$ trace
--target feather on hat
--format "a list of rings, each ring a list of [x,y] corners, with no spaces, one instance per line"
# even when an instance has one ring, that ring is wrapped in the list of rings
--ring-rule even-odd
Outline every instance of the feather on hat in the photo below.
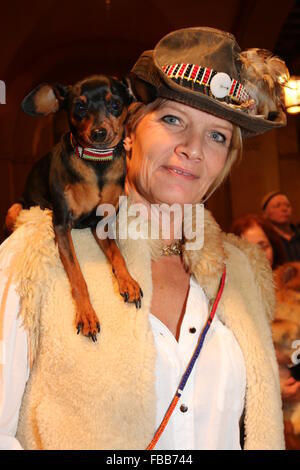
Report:
[[[242,52],[239,57],[242,63],[242,67],[240,72],[241,80],[244,84],[248,92],[254,101],[254,106],[248,110],[254,115],[261,115],[266,119],[277,122],[286,123],[286,116],[284,110],[284,102],[283,87],[288,81],[290,77],[288,69],[284,61],[274,55],[270,52],[264,49],[253,48]]]

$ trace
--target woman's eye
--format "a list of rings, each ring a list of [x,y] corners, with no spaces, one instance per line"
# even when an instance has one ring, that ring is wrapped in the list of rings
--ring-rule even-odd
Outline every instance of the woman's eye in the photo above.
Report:
[[[162,117],[162,120],[168,124],[175,125],[180,123],[180,119],[178,117],[171,115],[167,115]]]
[[[210,135],[213,140],[214,141],[218,143],[226,143],[226,136],[223,134],[217,131],[214,131],[210,133]]]

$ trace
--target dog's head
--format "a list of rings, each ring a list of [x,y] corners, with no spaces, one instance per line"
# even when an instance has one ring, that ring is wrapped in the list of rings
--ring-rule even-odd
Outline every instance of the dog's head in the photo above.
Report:
[[[42,116],[57,112],[61,109],[67,110],[70,129],[78,144],[84,147],[104,148],[115,146],[122,138],[129,104],[132,102],[133,98],[127,85],[113,77],[102,75],[95,75],[84,79],[72,86],[42,84],[37,87],[26,96],[22,103],[22,108],[24,112],[32,116]]]

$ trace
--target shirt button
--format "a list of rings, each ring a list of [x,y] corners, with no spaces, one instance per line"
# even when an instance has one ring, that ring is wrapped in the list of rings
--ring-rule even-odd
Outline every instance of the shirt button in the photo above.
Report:
[[[182,404],[180,407],[180,411],[183,413],[184,413],[188,411],[188,407],[186,405]]]
[[[190,333],[195,333],[196,332],[196,328],[195,327],[191,327],[189,330]]]

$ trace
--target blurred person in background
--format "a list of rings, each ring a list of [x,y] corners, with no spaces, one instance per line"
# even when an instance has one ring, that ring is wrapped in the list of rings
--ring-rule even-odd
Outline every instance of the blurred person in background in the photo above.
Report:
[[[279,367],[284,416],[286,448],[292,450],[300,450],[300,262],[288,262],[278,268],[274,272],[274,277],[276,288],[276,310],[272,327],[272,333]]]
[[[265,195],[263,199],[262,198],[261,206],[264,218],[271,222],[274,228],[279,235],[281,239],[286,253],[287,261],[300,261],[300,225],[294,225],[291,223],[292,211],[292,207],[288,198],[286,195],[278,191],[273,191]]]
[[[233,223],[231,231],[250,243],[260,246],[274,271],[274,279],[276,287],[276,310],[272,327],[272,333],[279,367],[281,391],[283,403],[286,447],[289,450],[300,450],[300,381],[291,374],[293,347],[294,341],[300,338],[300,262],[288,262],[282,239],[269,221],[255,214],[248,214],[237,219]]]
[[[247,214],[236,219],[232,226],[231,232],[246,240],[250,243],[258,245],[262,248],[273,270],[286,261],[287,259],[281,239],[277,233],[273,228],[272,224],[270,223],[262,217],[254,214]]]

